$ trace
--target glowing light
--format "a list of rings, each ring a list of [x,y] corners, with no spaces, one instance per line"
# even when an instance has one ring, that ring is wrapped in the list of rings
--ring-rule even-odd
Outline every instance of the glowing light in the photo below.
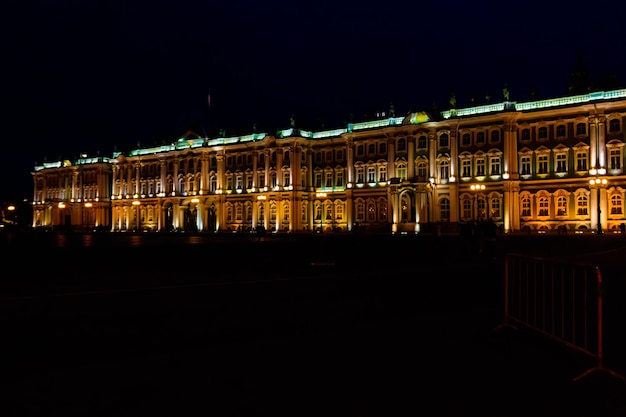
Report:
[[[88,202],[84,204],[84,208],[85,207],[89,208],[92,207],[92,203]]]
[[[141,202],[137,200],[135,200],[132,202],[132,206],[133,205],[137,206],[141,204]]]

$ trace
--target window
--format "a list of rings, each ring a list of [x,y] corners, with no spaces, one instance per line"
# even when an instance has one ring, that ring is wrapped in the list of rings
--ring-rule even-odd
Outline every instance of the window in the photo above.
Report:
[[[611,149],[609,152],[609,168],[612,170],[620,170],[621,168],[621,153],[620,149]]]
[[[586,124],[584,123],[578,123],[576,126],[576,133],[579,137],[580,136],[586,135]]]
[[[427,147],[427,140],[426,136],[423,135],[418,138],[418,149],[426,149]]]
[[[289,187],[290,185],[290,174],[287,170],[283,175],[283,186],[285,187]]]
[[[343,150],[337,150],[336,153],[336,157],[337,161],[343,161]]]
[[[322,173],[320,172],[316,172],[315,175],[315,186],[316,188],[320,188],[322,185]]]
[[[360,166],[356,168],[356,183],[364,183],[364,167]]]
[[[499,218],[501,217],[501,213],[500,198],[498,197],[493,197],[490,201],[491,207],[490,212],[490,216],[493,218]]]
[[[476,160],[476,176],[485,176],[485,160],[484,158],[480,158]]]
[[[428,170],[427,163],[424,161],[419,161],[417,165],[417,173],[418,177],[422,178],[426,178],[428,174]]]
[[[500,158],[501,157],[497,156],[495,157],[491,157],[490,161],[491,175],[500,175]]]
[[[558,125],[556,128],[556,134],[557,138],[565,138],[566,134],[566,126],[564,125]]]
[[[343,171],[338,171],[336,174],[336,186],[338,187],[342,187],[344,184],[344,179],[343,181],[344,175]]]
[[[399,164],[397,168],[397,176],[403,181],[407,179],[407,165],[403,163],[404,164]]]
[[[325,176],[326,178],[325,183],[325,187],[330,188],[332,187],[333,183],[333,173],[331,172],[327,172]]]
[[[576,200],[576,204],[577,208],[576,214],[580,216],[584,216],[588,215],[588,199],[586,195],[579,195]]]
[[[548,131],[547,127],[543,126],[538,129],[538,140],[542,140],[544,141],[548,139]]]
[[[363,201],[358,201],[355,206],[356,216],[356,220],[359,221],[364,221],[365,217],[365,207]]]
[[[526,128],[521,131],[521,136],[520,140],[525,142],[529,142],[531,138],[530,133],[530,129]]]
[[[264,171],[262,172],[260,172],[259,175],[258,180],[259,178],[259,186],[260,188],[264,188],[265,186],[265,175]]]
[[[445,180],[449,179],[449,161],[447,160],[442,160],[440,163],[440,179]]]
[[[522,156],[520,162],[521,174],[524,175],[530,175],[531,173],[531,160],[530,156]]]
[[[543,155],[538,155],[538,173],[540,174],[544,174],[548,173],[548,157],[549,156],[541,154]]]
[[[483,132],[478,132],[476,136],[476,145],[484,145],[485,143],[485,133]]]
[[[524,217],[530,217],[531,215],[531,201],[529,197],[522,197],[521,204],[521,216]]]
[[[578,151],[576,154],[576,170],[579,171],[587,171],[587,152],[585,151]]]
[[[332,151],[327,151],[326,154],[326,162],[332,162]]]
[[[461,145],[464,146],[470,146],[471,144],[471,137],[469,133],[464,133],[462,136]]]
[[[614,133],[616,133],[620,131],[620,123],[619,119],[611,119],[609,122],[609,132]]]
[[[547,197],[540,197],[538,200],[538,209],[539,207],[538,216],[540,216],[545,217],[549,215],[549,201]]]
[[[380,166],[379,169],[379,182],[386,182],[387,180],[386,170],[386,166]]]
[[[470,219],[473,217],[472,212],[472,201],[469,199],[464,199],[463,202],[463,218],[466,219]]]
[[[367,171],[367,181],[368,183],[372,183],[376,182],[376,170],[374,166],[368,166]]]
[[[497,130],[493,130],[491,133],[491,136],[490,143],[497,143],[500,141],[500,137],[499,133],[501,133]]]
[[[364,147],[363,145],[359,145],[358,147],[357,145],[357,156],[364,156]]]
[[[462,177],[470,177],[471,175],[471,160],[467,159],[463,159],[461,162],[461,167]]]
[[[371,155],[375,154],[376,152],[376,148],[375,144],[369,144],[368,147],[368,154]]]
[[[337,221],[341,221],[343,220],[343,216],[344,208],[343,204],[337,204],[335,208],[335,212],[336,216],[335,216]]]
[[[376,221],[376,210],[375,205],[373,202],[369,202],[367,206],[367,218],[368,222],[372,222]]]
[[[613,215],[621,215],[623,212],[623,201],[621,195],[612,195],[610,201],[610,213]]]
[[[556,155],[556,171],[559,172],[566,172],[567,170],[567,155],[563,153],[560,153]]]
[[[400,151],[406,151],[406,139],[404,138],[400,138],[397,143],[397,150]]]
[[[384,142],[379,144],[379,154],[384,155],[387,153],[386,142],[385,144]]]
[[[449,146],[449,135],[447,134],[442,134],[439,139],[439,147],[442,148],[448,148]]]
[[[567,216],[567,200],[565,196],[561,196],[557,197],[557,216]]]
[[[440,218],[443,220],[449,220],[450,218],[450,200],[446,198],[443,198],[440,202]]]

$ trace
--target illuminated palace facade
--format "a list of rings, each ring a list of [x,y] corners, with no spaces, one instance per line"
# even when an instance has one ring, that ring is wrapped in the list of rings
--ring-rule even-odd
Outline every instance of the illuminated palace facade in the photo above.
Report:
[[[357,226],[359,230],[396,233],[417,233],[427,231],[457,231],[461,223],[494,221],[504,233],[563,231],[592,232],[619,231],[626,218],[624,212],[626,180],[624,161],[626,90],[618,90],[521,103],[511,101],[444,111],[436,120],[426,113],[413,113],[403,117],[383,115],[372,121],[355,123],[336,130],[306,131],[293,127],[270,134],[258,133],[236,137],[203,138],[191,132],[171,144],[103,157],[48,163],[34,168],[33,226],[70,227],[79,230],[229,232],[264,230],[271,232],[351,231]]]

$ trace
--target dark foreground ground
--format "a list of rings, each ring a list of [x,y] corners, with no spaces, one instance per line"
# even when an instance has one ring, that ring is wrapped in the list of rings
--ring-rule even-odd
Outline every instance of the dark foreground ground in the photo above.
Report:
[[[616,236],[499,236],[494,252],[479,254],[473,245],[451,236],[302,236],[255,238],[186,236],[45,236],[3,236],[2,310],[1,416],[135,416],[139,415],[214,416],[380,416],[417,415],[440,416],[626,416],[626,383],[611,375],[596,372],[576,382],[571,380],[593,365],[576,353],[523,331],[502,328],[503,261],[508,252],[594,261],[605,270],[610,311],[606,365],[619,374],[625,374],[621,308],[626,240]]]

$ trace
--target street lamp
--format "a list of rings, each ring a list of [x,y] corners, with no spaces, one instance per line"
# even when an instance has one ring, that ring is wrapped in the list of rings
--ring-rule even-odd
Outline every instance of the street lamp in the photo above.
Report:
[[[479,221],[481,217],[480,212],[478,206],[478,196],[481,192],[485,190],[485,185],[483,184],[473,184],[469,187],[474,193],[474,211],[473,209],[474,220],[478,219]]]

